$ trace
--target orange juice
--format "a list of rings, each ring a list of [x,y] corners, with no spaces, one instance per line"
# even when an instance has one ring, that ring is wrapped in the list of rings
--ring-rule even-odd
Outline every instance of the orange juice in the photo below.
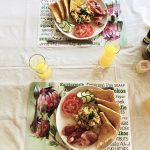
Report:
[[[39,73],[38,76],[42,79],[44,80],[50,78],[51,74],[52,76],[52,71],[50,67],[48,66],[47,70],[43,73]]]
[[[43,61],[42,63],[36,64],[34,67],[35,71],[37,71],[39,73],[44,73],[46,71],[47,67],[47,66]]]
[[[110,66],[113,62],[114,58],[115,60],[116,55],[120,48],[118,45],[113,45],[113,42],[111,43],[112,42],[106,44],[103,52],[102,55],[98,61],[98,63],[102,68],[106,68]]]
[[[38,73],[39,78],[43,79],[44,80],[48,79],[52,74],[52,69],[51,68],[47,63],[45,59],[42,55],[38,54],[34,54],[36,55],[31,56],[30,60],[29,64],[30,62],[30,67]]]
[[[46,63],[41,63],[37,64],[34,68],[36,69],[34,70],[38,72],[38,76],[42,79],[47,79],[51,76],[52,72],[51,67],[50,69],[50,65],[49,67]]]

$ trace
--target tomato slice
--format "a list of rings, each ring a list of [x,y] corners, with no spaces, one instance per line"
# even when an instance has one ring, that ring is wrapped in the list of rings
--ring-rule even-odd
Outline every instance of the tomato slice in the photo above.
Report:
[[[76,25],[74,29],[74,35],[79,38],[89,37],[90,36],[94,33],[95,29],[93,25],[91,24],[78,24],[80,25]]]
[[[77,94],[72,93],[68,95],[62,104],[62,109],[63,113],[67,115],[71,115],[76,114],[81,107],[83,103],[82,104],[82,100],[79,99],[76,95]]]

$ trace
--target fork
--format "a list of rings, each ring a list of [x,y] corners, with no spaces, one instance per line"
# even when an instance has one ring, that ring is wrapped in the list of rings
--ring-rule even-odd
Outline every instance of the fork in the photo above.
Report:
[[[34,94],[34,98],[36,102],[35,107],[34,117],[34,121],[32,122],[35,122],[34,126],[33,129],[34,127],[34,132],[36,132],[37,126],[37,104],[38,98],[40,94],[40,87],[39,86],[35,86],[33,96]]]

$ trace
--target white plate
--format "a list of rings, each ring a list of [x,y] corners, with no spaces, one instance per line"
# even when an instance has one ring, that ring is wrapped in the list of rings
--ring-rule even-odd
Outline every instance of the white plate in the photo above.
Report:
[[[106,25],[108,21],[108,15],[106,15],[103,21],[104,25],[101,27],[95,25],[95,32],[93,33],[94,34],[88,37],[83,38],[79,38],[73,35],[73,31],[69,33],[64,32],[59,26],[57,22],[55,20],[55,23],[57,27],[60,31],[60,32],[69,37],[73,39],[82,40],[84,40],[89,39],[94,37],[100,33],[102,32]],[[102,1],[104,0],[96,0],[101,6],[102,9],[107,10],[107,8],[104,2]]]
[[[61,100],[59,105],[57,109],[56,118],[56,123],[58,132],[62,139],[66,144],[67,145],[71,148],[75,150],[86,150],[88,149],[93,150],[97,150],[96,145],[97,142],[96,142],[93,144],[87,147],[88,146],[84,147],[71,145],[67,142],[67,140],[66,136],[62,135],[62,130],[66,125],[71,124],[75,124],[75,122],[72,117],[67,117],[66,114],[65,116],[61,110],[62,104],[63,102],[66,98],[68,94],[72,93],[76,93],[80,91],[84,91],[88,89],[88,88],[99,89],[100,89],[100,88],[93,86],[81,86],[73,89],[64,96]],[[103,148],[105,148],[111,144],[114,139],[113,139],[109,141],[104,145],[103,144]]]

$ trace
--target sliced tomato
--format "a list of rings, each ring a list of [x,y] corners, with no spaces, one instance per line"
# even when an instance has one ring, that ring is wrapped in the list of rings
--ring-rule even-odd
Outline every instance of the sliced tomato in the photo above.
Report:
[[[80,25],[76,25],[74,29],[74,35],[79,38],[89,37],[90,36],[94,33],[95,29],[93,25],[91,24],[78,24]]]
[[[77,94],[72,93],[68,95],[64,101],[62,105],[62,109],[63,113],[67,115],[71,115],[76,114],[81,107],[83,103],[82,104],[82,100],[79,99],[76,95]]]

